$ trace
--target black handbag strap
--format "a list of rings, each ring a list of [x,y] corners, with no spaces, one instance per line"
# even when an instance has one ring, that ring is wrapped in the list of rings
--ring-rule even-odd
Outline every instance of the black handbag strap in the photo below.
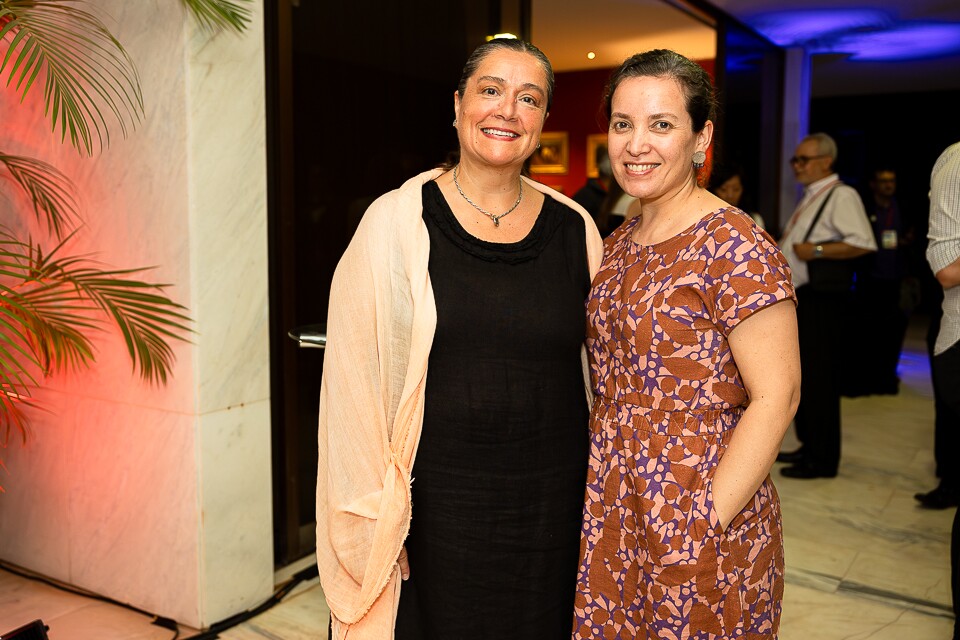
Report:
[[[836,187],[836,186],[831,187],[816,213],[813,220],[808,229],[803,239],[803,243],[807,243],[808,239],[819,220],[824,209]]]

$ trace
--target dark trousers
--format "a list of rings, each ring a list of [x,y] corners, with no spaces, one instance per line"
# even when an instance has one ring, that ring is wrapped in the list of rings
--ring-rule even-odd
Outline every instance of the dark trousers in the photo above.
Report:
[[[847,360],[845,378],[841,383],[841,391],[843,395],[853,396],[896,393],[898,389],[897,369],[908,322],[907,314],[901,310],[900,294],[901,284],[899,279],[881,279],[865,275],[858,281],[852,309],[851,338],[855,337],[856,343],[848,345],[855,350]]]
[[[795,418],[797,436],[802,444],[806,463],[823,472],[834,473],[838,469],[841,450],[841,427],[839,371],[845,360],[845,346],[849,341],[848,317],[851,299],[849,293],[822,292],[812,290],[808,284],[797,289],[798,306],[797,314],[801,367],[801,399]]]
[[[935,398],[939,398],[944,409],[951,413],[950,417],[955,421],[960,414],[960,343],[956,343],[948,350],[933,357],[932,364],[933,379],[935,387]],[[960,509],[953,520],[951,547],[952,594],[954,612],[960,621]],[[953,448],[952,459],[947,459],[944,451],[937,452],[945,458],[938,458],[937,465],[941,472],[941,480],[945,483],[955,481],[957,454],[957,449]],[[948,440],[955,446],[958,436],[957,432],[960,423],[954,422],[950,434],[939,434],[941,405],[937,405],[937,445],[947,446],[942,440]],[[954,638],[960,640],[960,628],[955,627]]]
[[[955,401],[960,393],[956,365],[958,345],[939,356],[934,356],[933,352],[940,325],[941,313],[939,308],[932,317],[927,337],[928,353],[930,357],[935,414],[934,452],[937,476],[943,485],[955,489],[960,489],[960,469],[958,469],[958,452],[960,452],[960,408]]]

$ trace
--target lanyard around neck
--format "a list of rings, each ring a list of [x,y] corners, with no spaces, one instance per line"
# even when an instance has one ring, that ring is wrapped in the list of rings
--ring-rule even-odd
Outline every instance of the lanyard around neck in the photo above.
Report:
[[[801,216],[814,201],[823,193],[840,183],[839,178],[828,183],[819,189],[809,198],[805,198],[801,200],[803,206],[799,206],[792,216],[783,234],[784,238],[788,237]]]

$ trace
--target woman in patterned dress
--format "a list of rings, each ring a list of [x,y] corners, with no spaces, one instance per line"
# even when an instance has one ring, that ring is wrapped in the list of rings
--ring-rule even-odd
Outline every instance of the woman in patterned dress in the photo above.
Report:
[[[771,238],[745,214],[698,186],[697,174],[712,139],[714,100],[709,77],[698,65],[672,51],[654,50],[628,58],[612,77],[604,100],[610,123],[608,147],[615,177],[626,192],[639,199],[640,215],[628,221],[605,241],[604,259],[589,297],[587,342],[595,400],[591,414],[591,443],[572,638],[668,640],[777,637],[783,587],[783,559],[779,499],[768,474],[799,399],[799,362],[794,295],[789,268]]]

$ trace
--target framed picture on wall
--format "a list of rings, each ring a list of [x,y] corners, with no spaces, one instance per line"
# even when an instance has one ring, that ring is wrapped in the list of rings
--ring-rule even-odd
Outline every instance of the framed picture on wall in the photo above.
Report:
[[[599,176],[596,163],[596,156],[597,148],[602,146],[606,149],[607,141],[607,133],[600,133],[598,134],[592,134],[587,136],[586,151],[586,165],[588,178],[596,178]]]
[[[567,174],[569,166],[569,145],[567,132],[543,132],[541,136],[539,149],[535,151],[530,161],[530,173],[549,174]]]

